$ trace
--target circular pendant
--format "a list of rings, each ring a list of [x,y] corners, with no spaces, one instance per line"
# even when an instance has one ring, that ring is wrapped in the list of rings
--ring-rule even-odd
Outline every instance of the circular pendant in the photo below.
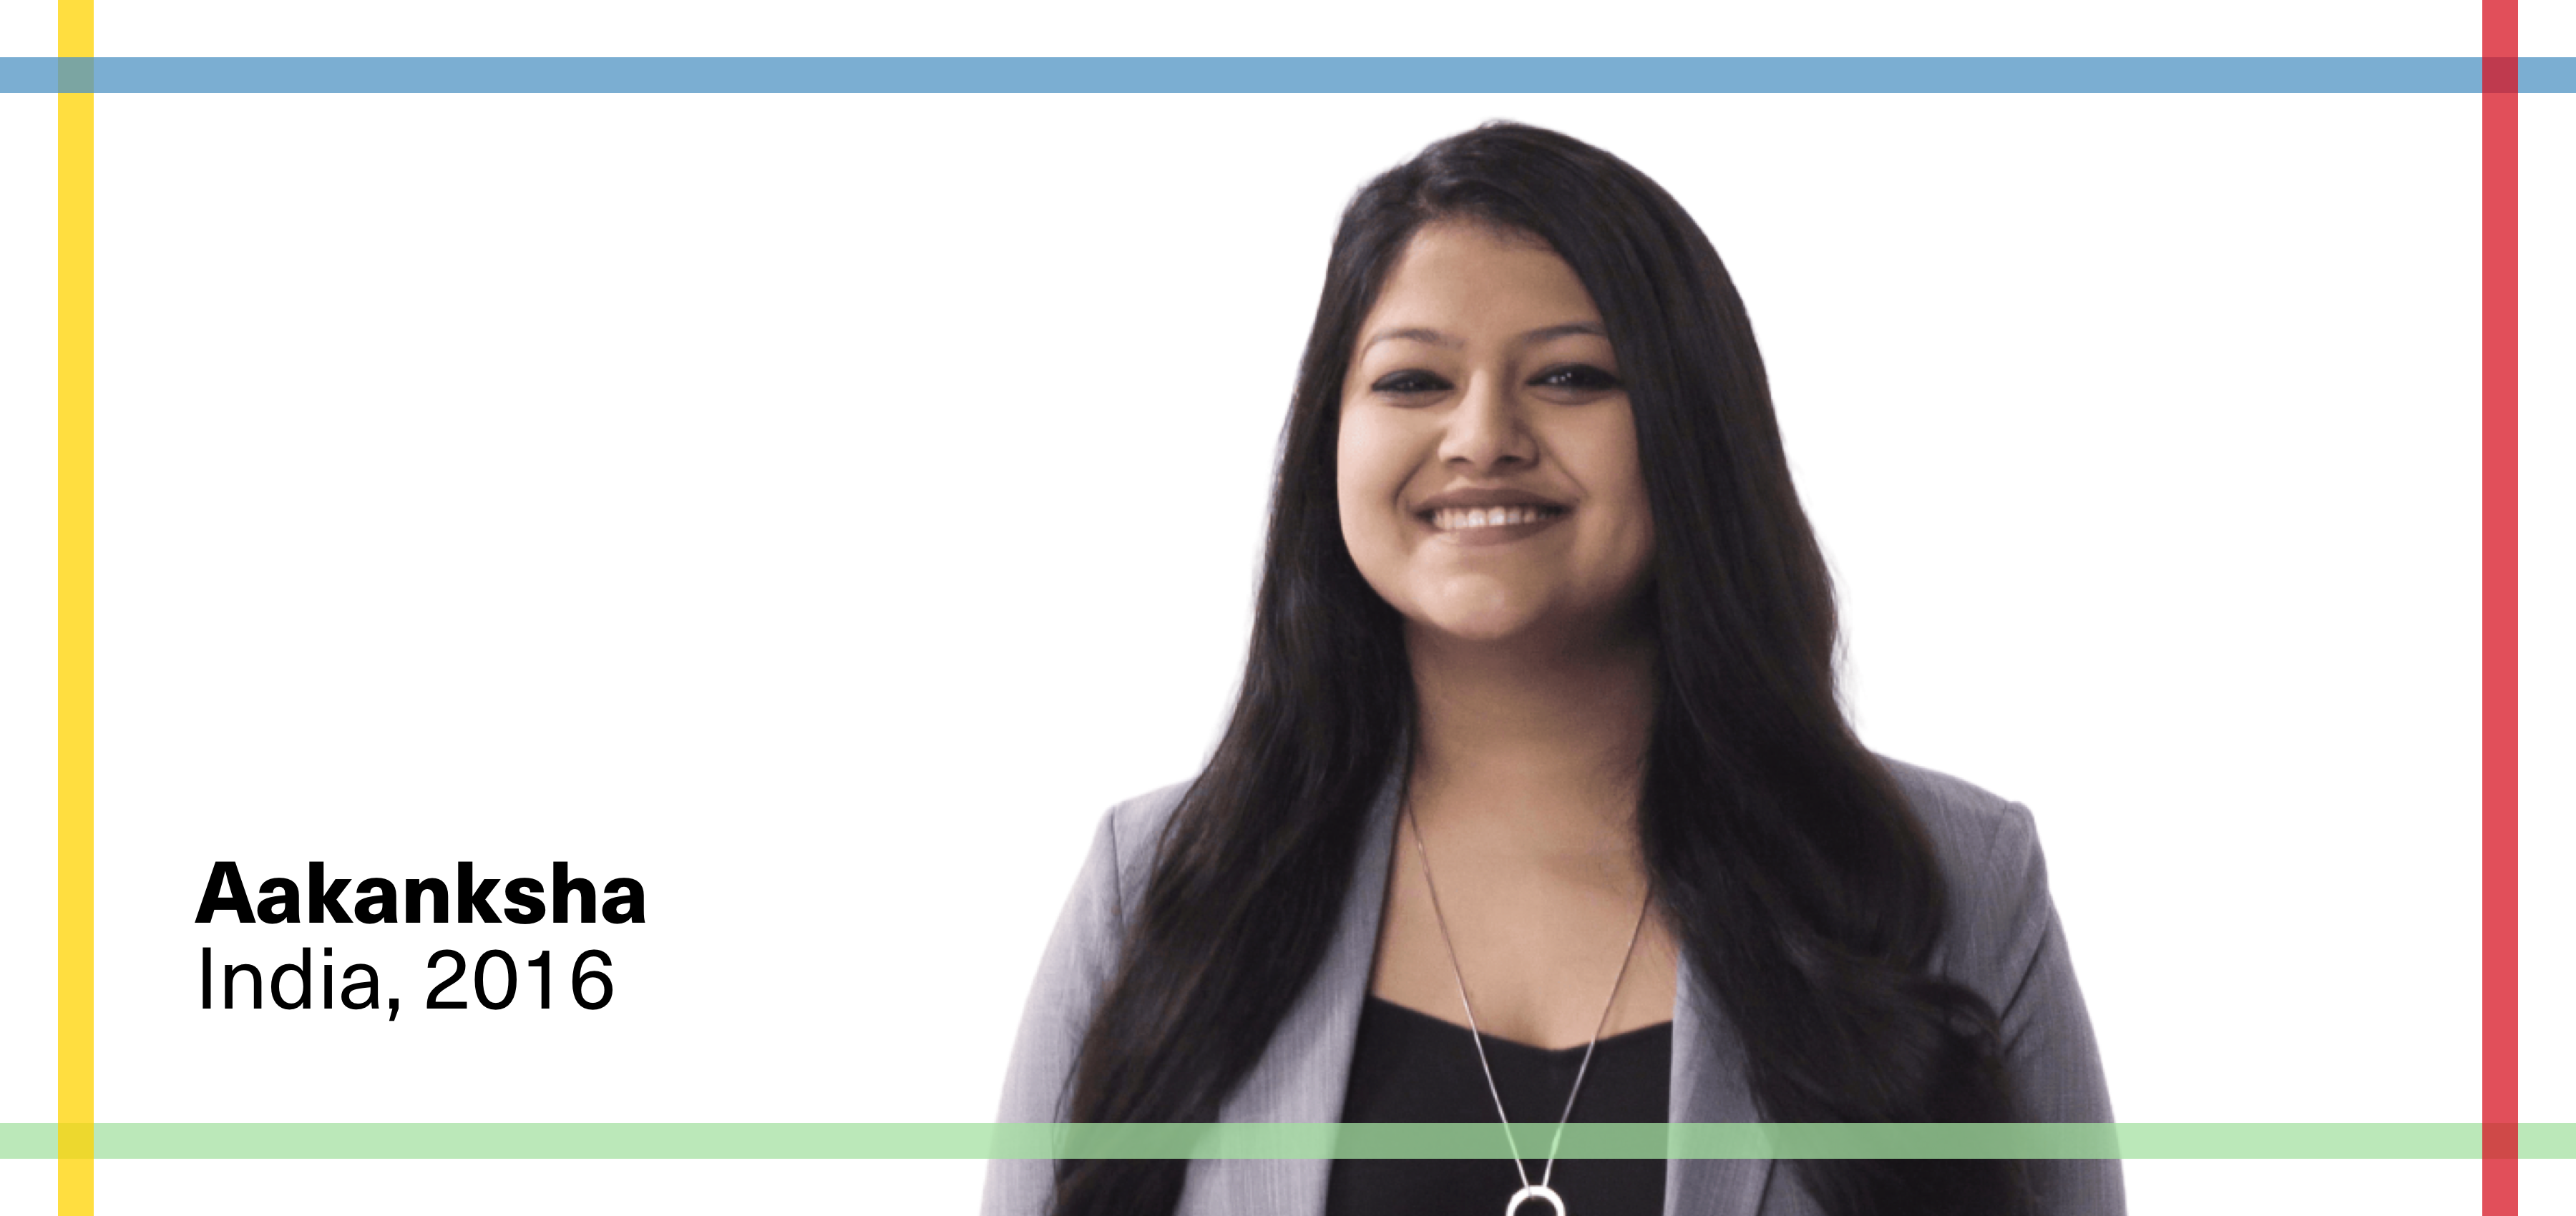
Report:
[[[1531,1200],[1543,1200],[1553,1211],[1553,1216],[1566,1216],[1566,1209],[1560,1197],[1548,1186],[1541,1184],[1530,1184],[1515,1193],[1507,1206],[1505,1216],[1517,1216],[1523,1204]]]

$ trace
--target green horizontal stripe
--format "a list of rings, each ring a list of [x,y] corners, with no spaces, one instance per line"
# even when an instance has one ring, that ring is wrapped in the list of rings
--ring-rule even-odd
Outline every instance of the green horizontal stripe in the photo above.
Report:
[[[1154,1158],[1212,1159],[1506,1158],[1510,1150],[1497,1124],[1143,1124],[823,1123],[104,1123],[95,1126],[98,1159],[951,1159]],[[1569,1124],[1559,1158],[1640,1159],[2024,1158],[2029,1159],[2476,1159],[2482,1151],[2481,1125],[2472,1123],[1790,1124]],[[2576,1124],[2521,1124],[2517,1146],[2522,1159],[2576,1159]],[[53,1158],[55,1124],[0,1124],[0,1160]],[[1544,1145],[1553,1125],[1516,1124],[1524,1146]]]

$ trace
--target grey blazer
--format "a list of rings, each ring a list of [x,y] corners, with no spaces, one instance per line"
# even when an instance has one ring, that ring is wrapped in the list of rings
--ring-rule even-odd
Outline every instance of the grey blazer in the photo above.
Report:
[[[1955,778],[1891,761],[1891,768],[1925,827],[1951,885],[1950,918],[1932,965],[2000,1010],[2010,1084],[2020,1110],[2035,1122],[2110,1122],[2112,1115],[2093,1035],[2050,896],[2031,815],[2026,809]],[[1007,1070],[999,1122],[1062,1122],[1064,1090],[1084,1026],[1115,961],[1125,910],[1140,900],[1158,831],[1186,788],[1177,784],[1116,805],[1106,814],[1039,966]],[[1337,1123],[1371,972],[1396,823],[1397,783],[1391,777],[1373,805],[1339,924],[1316,974],[1289,1009],[1260,1060],[1219,1111],[1223,1122]],[[1738,1039],[1721,1012],[1703,1002],[1687,955],[1680,962],[1673,1019],[1669,1122],[1758,1122]],[[1197,1160],[1188,1164],[1179,1216],[1323,1216],[1329,1160]],[[1791,1172],[1764,1160],[1671,1160],[1667,1166],[1664,1216],[1811,1216],[1818,1211]],[[2047,1216],[2123,1216],[2126,1207],[2118,1161],[2032,1161],[2031,1166]],[[1043,1160],[992,1160],[982,1201],[983,1216],[1041,1216],[1050,1198],[1053,1165]]]

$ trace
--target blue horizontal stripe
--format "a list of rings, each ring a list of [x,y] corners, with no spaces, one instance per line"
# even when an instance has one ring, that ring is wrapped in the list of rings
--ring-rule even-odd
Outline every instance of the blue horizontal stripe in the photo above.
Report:
[[[2518,61],[2518,91],[2524,93],[2576,93],[2576,57],[2526,57]]]
[[[2471,93],[2479,90],[2480,62],[2476,57],[1559,58],[244,58],[0,58],[0,92],[193,93],[2066,93]],[[2521,59],[2521,92],[2576,92],[2576,58]]]

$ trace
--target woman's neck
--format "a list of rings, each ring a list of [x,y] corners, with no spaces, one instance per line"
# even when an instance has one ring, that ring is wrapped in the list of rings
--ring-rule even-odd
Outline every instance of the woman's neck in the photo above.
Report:
[[[1436,820],[1450,831],[1482,836],[1491,831],[1547,854],[1629,852],[1635,849],[1634,814],[1654,706],[1657,654],[1651,637],[1637,630],[1585,646],[1505,646],[1471,643],[1419,629],[1408,630],[1408,650],[1417,692],[1417,731],[1410,797],[1427,831]]]

